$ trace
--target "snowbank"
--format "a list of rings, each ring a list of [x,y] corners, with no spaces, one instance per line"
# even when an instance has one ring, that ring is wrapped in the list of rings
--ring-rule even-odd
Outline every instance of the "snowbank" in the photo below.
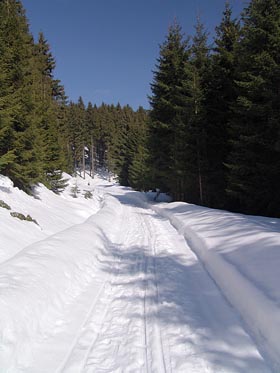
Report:
[[[274,219],[248,216],[209,209],[185,203],[172,203],[153,206],[154,210],[163,216],[168,218],[176,229],[183,234],[191,247],[228,300],[239,312],[259,346],[260,350],[271,360],[273,368],[278,372],[280,371],[280,291],[279,287],[280,249],[280,219]]]
[[[1,239],[0,244],[0,263],[10,258],[25,247],[76,224],[81,223],[94,213],[98,211],[103,196],[96,193],[94,186],[88,186],[89,181],[80,178],[74,179],[65,174],[65,178],[69,179],[70,188],[71,184],[78,184],[80,192],[77,196],[77,198],[73,198],[70,193],[66,191],[61,195],[57,195],[49,190],[41,183],[35,190],[35,198],[14,187],[12,181],[7,177],[0,175],[0,200],[4,201],[12,210],[8,210],[0,207],[0,235]],[[13,211],[24,214],[25,216],[29,215],[38,222],[38,226],[34,222],[22,221],[9,215]],[[92,199],[84,199],[84,190],[92,191]]]
[[[30,362],[32,351],[32,343],[35,338],[44,338],[52,333],[55,323],[59,322],[65,306],[70,303],[82,292],[86,290],[87,286],[102,267],[102,258],[108,247],[110,240],[106,232],[110,231],[113,236],[116,227],[114,222],[119,221],[118,217],[121,213],[121,205],[115,198],[106,195],[102,207],[98,212],[83,223],[72,227],[25,248],[11,259],[0,265],[0,354],[1,368],[5,371],[13,368],[14,364],[22,366]]]

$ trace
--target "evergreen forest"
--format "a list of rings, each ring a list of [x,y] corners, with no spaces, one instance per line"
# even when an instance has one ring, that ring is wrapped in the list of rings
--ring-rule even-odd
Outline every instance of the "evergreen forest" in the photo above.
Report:
[[[280,217],[280,5],[280,0],[250,0],[237,20],[233,17],[230,5],[227,1],[213,41],[199,18],[195,24],[193,35],[185,35],[176,19],[170,27],[160,48],[151,83],[150,106],[149,110],[140,107],[136,110],[131,107],[103,103],[100,107],[90,102],[85,105],[82,96],[75,102],[69,101],[62,83],[54,77],[55,61],[46,37],[41,32],[35,39],[31,33],[21,0],[0,0],[0,173],[11,178],[15,185],[29,193],[33,192],[33,186],[40,182],[58,194],[65,186],[63,172],[73,173],[78,171],[82,177],[86,171],[93,177],[97,169],[105,169],[117,176],[120,184],[144,191],[157,188],[169,194],[174,200],[245,213]]]

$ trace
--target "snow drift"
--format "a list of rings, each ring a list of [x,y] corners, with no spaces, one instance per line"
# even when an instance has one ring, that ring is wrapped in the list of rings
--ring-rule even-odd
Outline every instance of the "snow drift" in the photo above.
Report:
[[[276,372],[280,371],[280,299],[279,278],[280,256],[279,248],[280,244],[279,219],[274,219],[248,216],[210,209],[185,203],[172,203],[167,205],[163,204],[153,207],[156,212],[169,219],[173,226],[184,236],[188,243],[231,304],[237,309],[249,328],[260,349],[269,359]]]
[[[121,212],[121,204],[113,197],[106,195],[101,209],[82,224],[76,225],[43,240],[35,243],[25,248],[11,259],[0,265],[0,360],[3,371],[13,368],[13,364],[24,366],[30,361],[32,350],[32,340],[46,337],[52,333],[55,323],[59,321],[65,306],[73,301],[77,296],[83,292],[91,281],[93,274],[98,274],[98,268],[102,268],[102,257],[106,252],[110,239],[106,233],[108,225],[110,226],[110,234],[113,235],[116,228],[115,225]]]
[[[0,200],[4,201],[11,209],[0,208],[0,235],[1,239],[0,244],[0,263],[10,258],[25,247],[33,243],[44,239],[51,235],[75,225],[83,222],[90,216],[98,211],[103,196],[92,186],[86,185],[93,180],[85,181],[81,179],[73,180],[70,175],[64,174],[65,179],[69,179],[69,185],[66,190],[62,195],[57,195],[49,190],[41,183],[35,190],[35,197],[28,195],[21,190],[15,187],[10,179],[0,174]],[[29,215],[38,222],[38,225],[27,221],[22,221],[11,216],[10,213],[14,211],[25,215]],[[76,199],[71,196],[71,188],[77,183],[81,192]],[[91,191],[92,195],[92,199],[85,199],[83,193],[85,189]]]

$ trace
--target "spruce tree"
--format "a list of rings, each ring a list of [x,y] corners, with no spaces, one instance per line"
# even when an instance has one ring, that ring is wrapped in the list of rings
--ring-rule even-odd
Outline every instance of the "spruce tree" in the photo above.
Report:
[[[237,91],[235,82],[236,76],[236,70],[235,49],[239,40],[240,30],[239,22],[235,19],[232,19],[232,11],[228,2],[227,2],[220,25],[216,29],[215,45],[211,59],[211,63],[205,74],[205,98],[204,103],[205,109],[206,125],[205,129],[206,133],[207,169],[207,202],[208,206],[219,208],[225,207],[226,199],[225,193],[227,180],[227,169],[225,165],[230,149],[230,141],[229,124],[232,114],[232,107],[236,99]]]
[[[43,33],[39,33],[38,43],[34,45],[33,69],[32,71],[33,83],[32,87],[34,106],[33,113],[39,135],[35,147],[40,159],[40,168],[41,174],[40,181],[56,193],[60,192],[65,186],[62,175],[62,171],[66,165],[66,157],[64,153],[59,128],[59,116],[61,109],[62,101],[61,92],[56,89],[58,86],[58,81],[53,79],[53,71],[55,67],[55,61]]]
[[[84,151],[86,140],[86,127],[87,123],[86,114],[86,109],[82,97],[79,98],[77,103],[71,102],[70,103],[67,114],[67,118],[69,137],[69,142],[72,153],[73,164],[73,168],[74,172],[79,171],[82,176],[83,164],[83,159]]]
[[[187,101],[190,94],[190,87],[189,83],[190,79],[189,60],[190,52],[188,41],[184,39],[180,27],[176,21],[170,28],[166,40],[160,48],[160,55],[158,61],[157,69],[154,73],[154,79],[151,85],[152,95],[150,98],[151,109],[150,116],[150,142],[149,146],[151,150],[150,158],[151,168],[151,176],[155,187],[171,192],[176,199],[184,191],[184,185],[180,182],[186,178],[183,176],[186,166],[181,156],[185,147],[184,140],[187,124],[187,118],[189,107]]]
[[[128,105],[127,105],[121,109],[121,114],[118,119],[117,137],[115,143],[116,147],[115,148],[114,154],[116,166],[116,172],[118,175],[121,185],[129,186],[129,168],[132,162],[134,152],[136,148],[137,136],[137,132],[136,128],[134,124],[134,114],[132,108]]]
[[[8,176],[14,181],[16,185],[26,190],[30,190],[30,185],[39,180],[39,168],[37,156],[34,150],[34,145],[37,135],[36,127],[32,120],[30,113],[34,104],[32,100],[32,95],[30,90],[31,62],[33,47],[33,40],[29,32],[29,29],[24,10],[20,1],[12,0],[0,1],[0,40],[1,47],[0,66],[1,72],[0,77],[1,81],[0,94],[0,154],[1,172]]]
[[[146,190],[149,185],[148,176],[149,172],[148,163],[148,135],[147,127],[148,123],[148,117],[146,112],[141,106],[134,115],[134,119],[132,129],[129,135],[131,139],[134,139],[131,158],[130,163],[128,169],[128,182],[130,186],[138,190]]]
[[[209,66],[209,48],[207,42],[208,35],[200,19],[198,19],[195,28],[195,33],[192,44],[191,53],[191,79],[189,83],[190,95],[187,101],[190,107],[188,123],[187,142],[188,146],[186,149],[186,166],[188,170],[189,180],[187,191],[187,201],[202,204],[207,204],[207,161],[208,163],[206,148],[207,135],[206,130],[205,101],[205,76]]]
[[[95,110],[91,102],[89,102],[86,111],[86,125],[88,133],[87,136],[87,144],[89,147],[89,158],[90,174],[92,178],[94,177],[96,162],[96,148],[97,144],[96,139],[96,129],[95,114]]]
[[[231,201],[231,207],[240,211],[257,214],[266,214],[280,216],[279,184],[280,178],[280,108],[279,104],[280,70],[280,4],[278,0],[252,0],[242,15],[243,24],[241,41],[237,50],[238,62],[238,98],[234,110],[233,118],[231,122],[232,140],[232,149],[228,165],[230,172],[228,191]]]

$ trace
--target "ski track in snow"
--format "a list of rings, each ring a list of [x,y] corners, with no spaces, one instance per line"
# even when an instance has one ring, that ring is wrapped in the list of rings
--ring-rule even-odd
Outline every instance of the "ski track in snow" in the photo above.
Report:
[[[124,234],[112,248],[114,261],[108,287],[99,298],[92,313],[83,327],[87,334],[87,339],[80,335],[76,344],[62,370],[58,372],[111,372],[123,371],[125,367],[117,366],[117,361],[123,363],[124,359],[129,359],[129,365],[126,361],[126,371],[135,372],[151,372],[152,357],[148,350],[153,333],[151,324],[147,320],[146,311],[147,307],[146,294],[150,283],[146,280],[148,265],[144,252],[138,251],[138,246],[144,249],[147,245],[147,238],[145,234],[143,221],[134,213],[125,213],[121,223],[122,227],[129,222]],[[139,281],[143,283],[137,291],[139,299],[135,302],[127,302],[125,298],[134,296],[133,281]],[[129,276],[121,276],[123,264],[134,262],[129,271]],[[161,350],[155,361],[163,361],[163,354]],[[85,347],[83,352],[79,346]],[[131,248],[136,248],[131,253]],[[161,344],[155,343],[155,347]],[[128,251],[127,259],[125,252]],[[138,316],[133,318],[133,314]]]
[[[161,217],[153,211],[116,193],[116,197],[123,203],[123,215],[119,223],[119,232],[111,241],[102,268],[105,273],[101,280],[97,276],[84,294],[77,298],[77,305],[69,304],[65,316],[65,322],[57,326],[57,331],[50,339],[39,344],[35,350],[33,366],[17,371],[28,373],[108,373],[113,372],[172,373],[241,373],[246,372],[265,373],[270,371],[235,312],[222,295],[186,243],[184,237],[177,232],[166,219]]]

